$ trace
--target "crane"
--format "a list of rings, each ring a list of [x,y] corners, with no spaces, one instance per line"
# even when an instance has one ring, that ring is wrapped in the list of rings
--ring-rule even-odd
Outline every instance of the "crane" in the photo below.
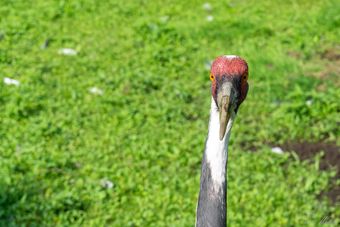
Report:
[[[226,190],[227,186],[226,174],[228,151],[228,144],[232,126],[234,122],[240,104],[245,100],[248,90],[248,66],[246,61],[239,57],[234,55],[226,55],[215,58],[211,66],[210,76],[211,84],[211,100],[209,128],[202,160],[202,164],[199,195],[196,213],[196,227],[225,227],[227,218]]]

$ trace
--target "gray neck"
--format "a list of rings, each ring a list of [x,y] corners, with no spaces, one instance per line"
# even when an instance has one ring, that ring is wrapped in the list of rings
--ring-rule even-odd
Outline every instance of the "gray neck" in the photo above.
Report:
[[[200,188],[196,218],[196,227],[226,227],[226,189],[227,185],[226,178],[227,156],[228,143],[232,126],[233,120],[235,116],[231,116],[230,120],[227,127],[225,136],[221,142],[219,138],[219,114],[214,100],[212,98],[211,105],[209,125],[209,130],[202,162],[202,168],[200,182]]]

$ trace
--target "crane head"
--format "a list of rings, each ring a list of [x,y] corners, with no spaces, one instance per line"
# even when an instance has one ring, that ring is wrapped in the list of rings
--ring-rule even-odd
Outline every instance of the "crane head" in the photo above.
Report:
[[[240,105],[245,99],[248,91],[248,66],[246,61],[241,58],[237,56],[231,55],[224,55],[216,58],[213,62],[211,67],[210,78],[212,82],[211,91],[215,102],[218,108],[220,121],[220,141],[224,137],[228,122],[229,122],[230,116],[235,116]]]

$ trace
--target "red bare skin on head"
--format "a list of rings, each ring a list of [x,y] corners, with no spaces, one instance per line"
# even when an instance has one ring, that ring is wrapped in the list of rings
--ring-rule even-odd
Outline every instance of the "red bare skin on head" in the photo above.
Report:
[[[216,76],[220,76],[224,75],[229,76],[239,76],[248,73],[248,66],[246,61],[239,57],[234,57],[230,58],[230,57],[221,56],[216,58],[212,64],[211,71],[212,74]]]
[[[216,58],[212,64],[211,69],[210,79],[212,80],[212,94],[215,100],[216,100],[217,81],[221,81],[222,77],[228,77],[232,78],[235,77],[239,77],[241,81],[240,87],[238,87],[240,95],[239,99],[238,101],[239,105],[243,102],[246,97],[248,90],[248,85],[247,81],[248,77],[248,66],[246,61],[241,58],[237,56],[233,57],[221,56]]]

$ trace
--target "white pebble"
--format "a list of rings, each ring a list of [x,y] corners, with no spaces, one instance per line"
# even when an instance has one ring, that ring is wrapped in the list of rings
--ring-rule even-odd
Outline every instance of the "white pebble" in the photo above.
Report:
[[[114,185],[112,181],[111,183],[111,181],[106,179],[102,179],[100,182],[101,186],[104,188],[109,189],[113,188]]]
[[[210,3],[206,2],[207,3],[204,3],[202,7],[203,7],[203,9],[207,11],[211,11],[212,9],[212,7]]]
[[[77,55],[77,51],[73,49],[69,48],[62,48],[60,49],[59,49],[58,53],[62,55],[73,56]]]
[[[3,80],[6,85],[12,85],[19,86],[20,84],[21,83],[17,80],[6,77],[3,79]]]
[[[214,17],[212,15],[208,15],[206,18],[207,21],[210,22],[214,20]]]
[[[278,154],[282,154],[285,152],[279,147],[274,147],[270,150],[274,153]]]
[[[98,95],[103,95],[103,90],[100,89],[96,87],[91,87],[89,90],[90,93]]]
[[[210,70],[211,68],[212,62],[214,61],[211,61],[207,60],[206,62],[205,60],[204,67],[206,70]]]
[[[311,106],[313,102],[313,100],[307,100],[306,103],[307,106]]]

